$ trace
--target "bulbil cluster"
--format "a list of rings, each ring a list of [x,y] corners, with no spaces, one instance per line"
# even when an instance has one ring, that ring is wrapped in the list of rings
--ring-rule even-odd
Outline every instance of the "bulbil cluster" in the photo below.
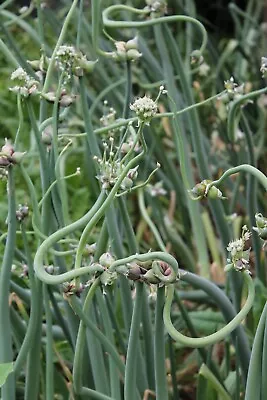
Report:
[[[19,206],[16,212],[16,218],[20,223],[25,220],[24,219],[28,217],[29,213],[29,207],[27,205],[23,205],[19,204]]]
[[[267,239],[267,218],[262,215],[261,213],[257,213],[255,216],[256,223],[256,227],[253,227],[253,230],[257,232],[260,238],[264,240],[266,243]]]
[[[6,141],[4,146],[2,146],[0,153],[0,167],[5,168],[5,167],[9,167],[10,165],[19,164],[25,154],[25,152],[19,152],[15,151],[14,147],[11,143],[11,142],[6,139],[4,140]]]
[[[126,42],[122,41],[116,41],[115,44],[116,50],[113,54],[114,59],[117,61],[135,61],[139,59],[142,55],[143,54],[138,51],[138,41],[137,37],[134,38]]]
[[[213,182],[210,180],[203,180],[203,181],[195,185],[193,189],[189,190],[189,192],[192,196],[193,201],[194,200],[200,200],[204,198],[213,199],[226,199],[224,198],[222,192],[215,186],[211,186],[210,188],[210,184]]]

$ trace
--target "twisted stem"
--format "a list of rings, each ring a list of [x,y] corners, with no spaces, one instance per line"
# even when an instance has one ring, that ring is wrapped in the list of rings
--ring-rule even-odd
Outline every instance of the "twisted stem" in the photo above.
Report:
[[[223,339],[239,326],[239,325],[244,319],[250,310],[253,304],[255,295],[255,289],[253,281],[248,273],[243,273],[244,279],[247,285],[248,289],[248,296],[246,301],[243,307],[235,317],[225,326],[217,332],[205,337],[197,338],[188,337],[182,334],[175,329],[172,323],[170,315],[171,310],[171,306],[174,294],[174,285],[167,286],[167,295],[163,313],[163,317],[166,329],[172,338],[177,341],[188,347],[197,348],[204,347],[215,343]]]

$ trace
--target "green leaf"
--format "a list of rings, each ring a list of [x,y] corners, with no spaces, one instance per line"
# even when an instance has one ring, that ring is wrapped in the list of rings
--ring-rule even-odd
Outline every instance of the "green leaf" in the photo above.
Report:
[[[231,398],[229,394],[223,387],[218,380],[213,374],[207,366],[203,363],[199,371],[199,375],[204,377],[208,381],[211,386],[218,394],[222,400],[231,400]]]
[[[1,388],[4,384],[7,378],[12,371],[13,373],[13,362],[9,363],[0,364],[0,386]]]
[[[249,366],[246,388],[245,396],[245,400],[253,399],[257,400],[261,399],[261,393],[263,393],[262,379],[262,366],[265,369],[264,365],[262,364],[264,351],[265,350],[263,347],[265,342],[264,337],[266,323],[267,307],[267,302],[261,316],[256,332],[253,344]]]

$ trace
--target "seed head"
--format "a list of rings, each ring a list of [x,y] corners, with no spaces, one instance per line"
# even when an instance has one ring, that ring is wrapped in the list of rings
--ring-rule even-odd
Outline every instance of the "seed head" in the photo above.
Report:
[[[266,57],[262,57],[261,60],[261,65],[260,72],[262,73],[262,77],[265,78],[267,77],[267,59]]]
[[[157,103],[149,97],[145,95],[144,97],[138,98],[136,99],[134,103],[130,105],[130,109],[135,112],[140,122],[143,122],[148,125],[153,117],[156,115],[158,108]]]

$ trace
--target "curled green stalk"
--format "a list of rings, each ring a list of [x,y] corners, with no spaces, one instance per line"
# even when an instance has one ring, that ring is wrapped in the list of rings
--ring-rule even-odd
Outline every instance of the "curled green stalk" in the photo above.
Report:
[[[136,139],[136,143],[134,143],[131,149],[121,161],[121,165],[126,162],[127,164],[121,173],[116,182],[103,203],[96,211],[91,219],[86,226],[81,236],[78,247],[76,255],[75,264],[75,270],[79,269],[81,265],[82,257],[83,250],[84,250],[89,233],[103,215],[114,199],[120,187],[122,182],[127,175],[131,168],[137,165],[138,161],[143,157],[147,150],[147,148],[143,134],[143,129],[144,123],[140,123]],[[139,138],[141,142],[143,147],[143,151],[129,161],[134,151],[135,145]]]
[[[43,262],[44,257],[51,247],[61,239],[74,231],[83,227],[88,223],[104,201],[106,195],[104,191],[102,191],[93,207],[82,217],[78,220],[70,224],[55,232],[51,235],[41,244],[36,253],[34,261],[34,267],[36,275],[42,281],[47,284],[59,284],[85,274],[93,274],[98,271],[104,270],[99,266],[89,266],[83,267],[78,270],[74,270],[63,273],[59,275],[51,275],[47,273],[44,267]]]
[[[246,301],[243,307],[235,317],[225,326],[217,332],[205,337],[197,338],[188,337],[182,334],[175,329],[172,323],[170,315],[171,311],[171,306],[174,294],[174,285],[167,286],[167,295],[165,304],[164,308],[163,317],[166,329],[172,338],[177,341],[188,347],[197,348],[204,347],[215,343],[223,339],[239,326],[239,325],[244,319],[250,310],[253,304],[255,295],[255,289],[253,281],[249,274],[244,271],[243,275],[248,287],[248,296]]]
[[[207,44],[207,33],[205,28],[202,23],[194,18],[184,15],[180,15],[166,16],[158,18],[154,18],[143,21],[116,21],[110,18],[111,13],[118,11],[127,11],[131,12],[135,14],[143,15],[147,15],[150,11],[147,9],[139,9],[125,5],[113,5],[103,10],[102,14],[103,22],[104,26],[110,28],[141,28],[149,26],[153,26],[159,24],[169,22],[176,22],[180,21],[185,22],[190,22],[198,26],[202,34],[202,41],[201,46],[198,52],[198,56],[201,56],[205,49]]]
[[[245,95],[240,97],[234,101],[233,102],[230,107],[227,124],[227,128],[228,136],[231,142],[234,142],[235,135],[236,121],[236,116],[237,112],[242,105],[243,104],[250,100],[263,94],[267,92],[267,87],[265,87],[265,88],[251,92]]]
[[[142,133],[143,127],[143,123],[141,123],[139,127],[139,132],[137,136],[139,137],[143,146],[143,151],[132,159],[128,163],[122,172],[108,196],[106,196],[105,190],[102,191],[98,199],[90,211],[83,217],[77,221],[55,232],[46,239],[40,246],[35,256],[34,264],[35,272],[39,279],[48,284],[56,284],[64,282],[88,273],[93,274],[96,272],[102,272],[103,268],[99,265],[90,266],[81,268],[82,255],[86,242],[89,233],[103,215],[113,200],[123,180],[131,168],[133,168],[143,156],[147,150],[145,141]],[[46,272],[43,265],[43,259],[49,248],[55,244],[59,240],[70,233],[71,233],[78,229],[84,228],[82,227],[86,226],[81,237],[77,250],[74,270],[58,275],[51,275]],[[132,152],[130,151],[127,156]]]
[[[206,196],[211,188],[211,187],[219,185],[228,177],[234,174],[241,172],[246,172],[252,174],[262,185],[267,192],[267,177],[260,171],[255,167],[252,166],[248,164],[243,164],[236,167],[231,168],[224,172],[222,176],[217,180],[210,182],[206,187],[205,194]]]

